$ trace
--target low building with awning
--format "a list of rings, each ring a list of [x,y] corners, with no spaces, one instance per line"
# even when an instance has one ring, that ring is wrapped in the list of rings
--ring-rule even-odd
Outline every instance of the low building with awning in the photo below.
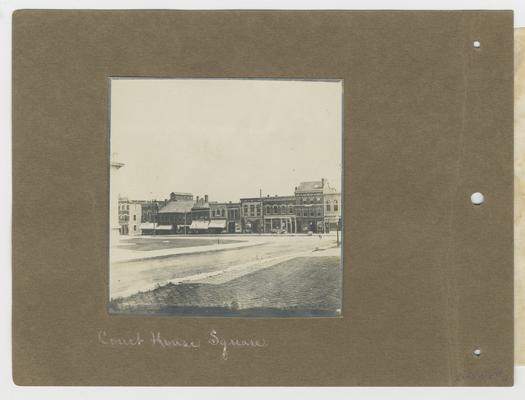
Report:
[[[145,222],[141,223],[141,234],[144,235],[151,235],[155,234],[155,223],[148,222]]]
[[[173,225],[161,224],[160,224],[148,222],[144,223],[141,223],[141,234],[144,235],[165,235],[173,233]]]
[[[208,228],[211,233],[220,233],[226,229],[226,219],[216,219],[210,221]]]
[[[209,223],[209,221],[205,220],[195,220],[194,222],[193,220],[190,226],[190,230],[193,232],[201,233],[206,232],[208,231]]]
[[[173,226],[171,225],[157,225],[155,229],[160,232],[171,232],[173,230]]]
[[[172,199],[162,208],[158,211],[157,218],[158,227],[162,225],[162,232],[166,230],[165,226],[169,226],[169,233],[186,233],[183,227],[188,227],[191,223],[191,209],[193,205],[193,201],[191,200],[178,199],[175,194],[172,193]],[[165,231],[161,234],[166,234]],[[186,195],[190,197],[190,194]]]

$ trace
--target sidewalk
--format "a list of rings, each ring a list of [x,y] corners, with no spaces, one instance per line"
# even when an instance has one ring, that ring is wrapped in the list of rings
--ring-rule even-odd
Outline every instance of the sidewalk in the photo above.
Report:
[[[111,249],[111,263],[117,263],[135,261],[180,255],[194,254],[208,252],[229,250],[254,246],[264,243],[264,240],[253,240],[247,242],[223,244],[218,244],[198,246],[178,248],[174,248],[146,251],[141,251],[129,250],[116,247]]]

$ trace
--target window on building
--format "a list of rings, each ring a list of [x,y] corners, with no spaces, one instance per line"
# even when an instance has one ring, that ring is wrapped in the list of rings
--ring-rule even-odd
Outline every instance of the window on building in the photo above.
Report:
[[[338,204],[337,200],[334,200],[334,211],[338,211]]]
[[[274,214],[278,214],[279,213],[278,208],[277,204],[276,206],[275,204],[273,207]]]
[[[314,210],[312,207],[310,210],[310,216],[314,216]]]
[[[133,215],[133,220],[136,221],[136,214]]]
[[[317,216],[321,216],[322,215],[321,208],[317,208]]]
[[[255,215],[255,208],[253,204],[251,204],[250,207],[250,211],[249,215]]]
[[[137,230],[137,226],[135,225],[133,227],[135,232]]]
[[[331,207],[330,200],[328,200],[326,204],[326,211],[331,211]]]
[[[256,207],[257,216],[260,216],[261,214],[261,206],[259,203]]]
[[[267,205],[265,209],[267,214],[270,214],[271,213],[271,209],[269,205]]]
[[[244,214],[247,215],[248,213],[248,206],[246,205],[244,205]]]
[[[291,204],[289,207],[289,213],[292,214],[293,214],[294,210],[293,206]]]
[[[308,216],[308,209],[304,209],[303,212],[303,216],[306,216],[304,217]]]
[[[126,210],[129,211],[129,205],[126,205]]]

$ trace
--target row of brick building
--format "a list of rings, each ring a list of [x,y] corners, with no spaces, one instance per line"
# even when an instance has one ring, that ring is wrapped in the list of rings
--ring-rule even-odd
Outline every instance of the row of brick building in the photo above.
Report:
[[[326,178],[319,181],[303,182],[295,188],[293,196],[263,196],[248,198],[241,198],[239,202],[222,202],[210,201],[208,195],[194,198],[192,193],[171,192],[169,200],[159,201],[131,201],[127,199],[119,199],[119,219],[121,227],[121,234],[137,235],[170,234],[213,233],[326,233],[338,229],[341,213],[341,197],[339,192],[330,186]]]

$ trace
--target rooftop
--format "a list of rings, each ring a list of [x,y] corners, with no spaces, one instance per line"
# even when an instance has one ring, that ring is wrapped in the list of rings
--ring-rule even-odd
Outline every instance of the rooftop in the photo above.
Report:
[[[336,193],[339,191],[330,185],[327,179],[322,179],[319,181],[313,181],[301,182],[297,188],[296,186],[295,192],[315,192],[332,193]]]
[[[265,201],[295,201],[295,196],[293,195],[274,195],[276,196],[271,196],[263,197],[262,200]]]
[[[189,196],[193,196],[193,194],[188,192],[173,192],[169,194],[173,194],[178,195]]]
[[[323,181],[310,181],[306,182],[301,182],[295,191],[300,192],[315,191],[324,189],[323,188]]]
[[[180,201],[169,201],[166,206],[165,206],[159,210],[159,213],[181,213],[190,212],[193,205],[193,201],[184,201],[178,200]]]

